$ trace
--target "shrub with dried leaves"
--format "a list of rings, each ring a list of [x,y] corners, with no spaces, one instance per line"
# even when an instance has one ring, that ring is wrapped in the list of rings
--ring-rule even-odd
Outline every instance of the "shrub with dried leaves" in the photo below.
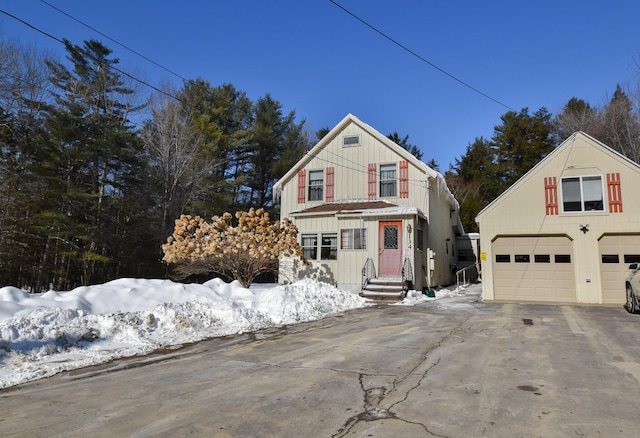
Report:
[[[176,278],[184,278],[190,275],[215,273],[238,281],[247,288],[258,275],[269,272],[277,273],[280,256],[302,256],[302,250],[297,240],[298,228],[288,219],[271,223],[268,213],[262,209],[251,209],[247,212],[237,211],[234,218],[229,212],[220,217],[214,216],[210,223],[198,216],[183,215],[175,221],[174,233],[162,247],[164,254],[163,261],[169,264]]]

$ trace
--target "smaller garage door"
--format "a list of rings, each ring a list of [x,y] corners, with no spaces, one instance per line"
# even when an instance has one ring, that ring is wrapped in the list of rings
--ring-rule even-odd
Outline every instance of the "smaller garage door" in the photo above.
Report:
[[[537,237],[501,237],[495,240],[492,245],[495,300],[505,300],[556,302],[575,302],[574,260],[571,240],[565,236],[539,236]]]
[[[629,274],[628,267],[630,263],[640,262],[640,235],[605,235],[600,239],[599,244],[600,265],[602,284],[602,295],[603,303],[614,304],[622,304],[626,301],[624,281]]]

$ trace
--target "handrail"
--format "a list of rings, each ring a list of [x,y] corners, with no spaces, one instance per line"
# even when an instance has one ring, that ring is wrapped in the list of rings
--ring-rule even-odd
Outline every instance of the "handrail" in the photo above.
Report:
[[[456,271],[456,280],[457,288],[459,288],[461,283],[460,279],[462,278],[462,285],[466,286],[467,285],[474,281],[478,278],[478,270],[476,265],[474,264],[461,269]]]
[[[372,258],[368,258],[365,263],[362,269],[362,289],[365,288],[372,278],[376,278],[376,272],[375,265]]]
[[[413,273],[410,259],[407,257],[405,257],[402,268],[402,280],[403,286],[407,291],[413,282]]]

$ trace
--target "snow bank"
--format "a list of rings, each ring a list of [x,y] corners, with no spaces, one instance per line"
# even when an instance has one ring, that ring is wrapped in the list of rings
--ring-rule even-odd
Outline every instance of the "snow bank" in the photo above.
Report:
[[[0,388],[52,375],[58,372],[104,362],[121,357],[147,353],[160,348],[165,348],[208,338],[313,320],[368,305],[367,301],[358,296],[325,284],[311,281],[302,281],[294,284],[267,288],[259,287],[255,291],[243,288],[238,282],[226,283],[218,278],[203,284],[180,284],[168,280],[120,279],[105,284],[79,288],[65,292],[48,291],[42,294],[30,294],[13,287],[0,288]]]
[[[208,338],[315,320],[351,309],[368,306],[372,303],[356,295],[317,281],[304,280],[291,285],[257,285],[248,290],[237,282],[227,283],[217,278],[202,284],[181,284],[166,280],[140,279],[120,279],[103,284],[79,288],[64,292],[50,291],[40,294],[30,294],[13,287],[0,288],[0,388],[8,387],[68,370],[106,362],[116,358],[146,353]],[[412,290],[400,305],[414,305],[464,292],[444,290],[436,292],[436,298],[429,298]]]

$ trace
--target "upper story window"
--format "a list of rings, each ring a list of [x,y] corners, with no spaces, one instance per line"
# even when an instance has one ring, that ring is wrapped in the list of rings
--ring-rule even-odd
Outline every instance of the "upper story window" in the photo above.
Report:
[[[381,164],[380,167],[379,190],[379,197],[393,197],[397,196],[397,168],[395,163],[391,164]]]
[[[566,212],[604,211],[604,196],[602,180],[601,176],[597,175],[595,176],[590,176],[568,177],[562,178],[561,183],[563,211]]]
[[[343,147],[348,147],[359,146],[360,144],[360,136],[358,135],[348,135],[342,137],[343,141]]]
[[[322,170],[313,170],[309,172],[308,197],[308,201],[323,201],[323,193],[324,179]]]

